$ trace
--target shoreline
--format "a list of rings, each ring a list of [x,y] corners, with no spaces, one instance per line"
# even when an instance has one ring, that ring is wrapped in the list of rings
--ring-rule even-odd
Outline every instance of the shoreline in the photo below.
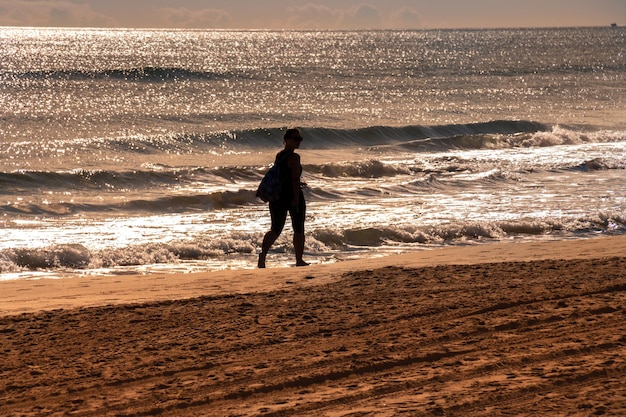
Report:
[[[252,269],[189,273],[103,276],[91,275],[73,278],[31,279],[0,281],[0,316],[73,308],[156,302],[166,300],[179,300],[203,296],[265,292],[302,285],[307,286],[324,284],[334,281],[344,274],[356,271],[379,269],[390,266],[419,267],[456,264],[460,265],[507,262],[521,262],[550,259],[595,259],[626,255],[626,235],[619,235],[582,239],[528,242],[502,242],[442,248],[367,259],[344,261],[331,264],[315,264],[305,268],[272,268],[270,261],[266,270]]]

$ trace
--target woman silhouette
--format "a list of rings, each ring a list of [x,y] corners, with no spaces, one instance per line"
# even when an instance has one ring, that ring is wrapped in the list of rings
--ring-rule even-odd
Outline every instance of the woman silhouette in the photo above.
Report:
[[[266,257],[269,250],[281,233],[285,225],[288,212],[290,216],[294,233],[293,242],[296,260],[296,266],[308,266],[309,264],[303,260],[304,243],[305,239],[304,226],[306,211],[306,205],[302,189],[307,185],[301,182],[302,167],[300,161],[300,157],[295,151],[300,145],[303,139],[298,129],[288,129],[283,136],[284,149],[276,155],[275,164],[280,164],[280,174],[285,176],[282,182],[283,186],[280,199],[269,203],[269,207],[271,218],[271,227],[264,237],[261,252],[258,258],[258,268],[265,268]]]

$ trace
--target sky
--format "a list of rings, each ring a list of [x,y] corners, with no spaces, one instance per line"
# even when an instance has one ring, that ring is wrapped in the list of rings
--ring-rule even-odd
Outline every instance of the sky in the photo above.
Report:
[[[145,28],[260,29],[421,29],[454,28],[532,27],[607,26],[613,23],[626,26],[626,0],[0,0],[0,26],[106,27]]]

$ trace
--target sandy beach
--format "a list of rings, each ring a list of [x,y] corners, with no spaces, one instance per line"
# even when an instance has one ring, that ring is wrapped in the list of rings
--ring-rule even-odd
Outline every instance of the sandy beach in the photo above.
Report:
[[[271,256],[266,270],[229,271],[195,274],[126,276],[7,281],[0,282],[0,416],[74,415],[79,416],[380,416],[595,415],[626,416],[626,235],[591,239],[527,243],[503,243],[451,248],[304,268],[271,268]]]

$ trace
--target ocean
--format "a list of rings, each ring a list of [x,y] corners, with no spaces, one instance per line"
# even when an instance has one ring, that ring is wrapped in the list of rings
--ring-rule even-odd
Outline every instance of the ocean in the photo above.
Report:
[[[269,226],[268,207],[255,197],[256,187],[281,147],[284,129],[298,126],[304,138],[301,148],[307,205],[305,259],[315,264],[422,251],[445,246],[501,242],[591,238],[626,233],[626,28],[597,28],[381,31],[256,31],[0,28],[0,279],[183,272],[255,268],[262,238]],[[268,267],[290,267],[294,261],[290,223],[268,256]]]

